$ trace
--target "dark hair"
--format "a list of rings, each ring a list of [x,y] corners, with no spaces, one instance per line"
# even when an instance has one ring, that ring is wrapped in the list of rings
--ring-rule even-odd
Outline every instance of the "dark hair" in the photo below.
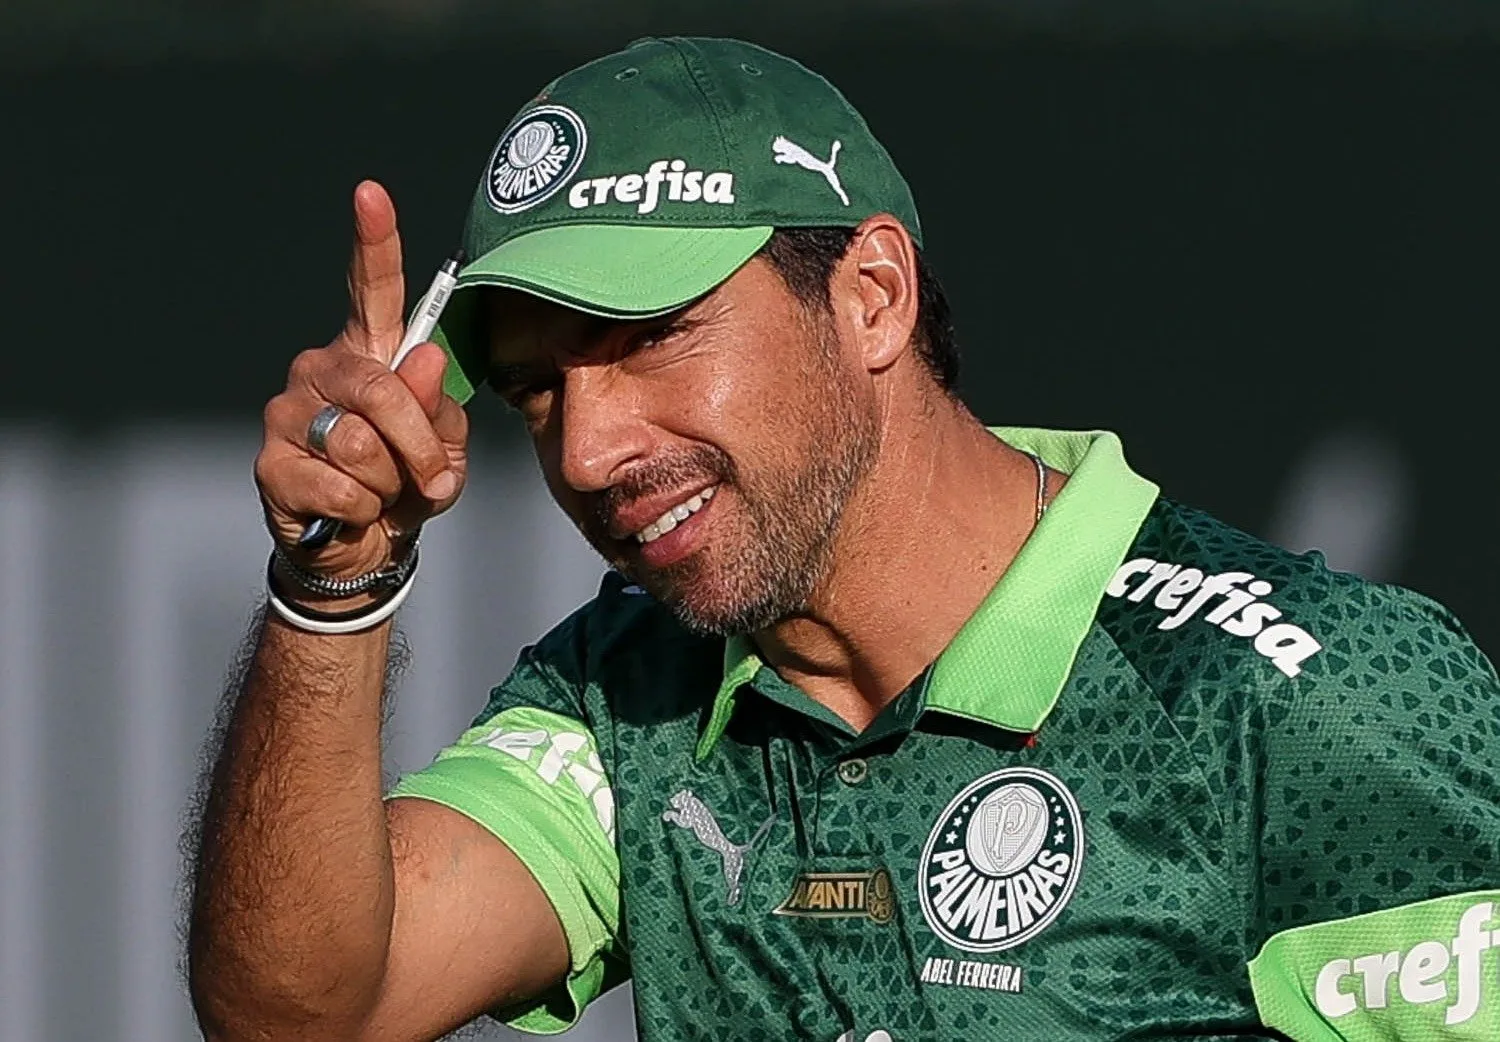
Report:
[[[854,229],[846,227],[796,227],[776,229],[760,253],[774,267],[793,294],[807,307],[830,308],[829,283],[835,266],[844,256],[853,238]],[[941,388],[951,394],[956,388],[959,366],[959,356],[947,300],[940,282],[925,261],[920,249],[916,249],[918,280],[918,313],[914,336],[918,356]]]

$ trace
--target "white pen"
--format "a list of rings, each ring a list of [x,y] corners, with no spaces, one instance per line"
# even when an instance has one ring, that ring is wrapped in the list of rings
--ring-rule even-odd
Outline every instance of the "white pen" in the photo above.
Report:
[[[456,251],[440,268],[407,328],[401,344],[389,365],[392,370],[398,368],[412,349],[429,340],[437,325],[443,310],[456,284],[459,271],[467,257],[461,249]]]
[[[400,345],[390,363],[390,370],[397,369],[413,348],[431,339],[443,310],[456,284],[459,271],[466,258],[464,251],[460,248],[441,266],[408,325]],[[319,517],[310,522],[304,529],[298,540],[298,548],[314,551],[324,546],[340,531],[341,521]]]

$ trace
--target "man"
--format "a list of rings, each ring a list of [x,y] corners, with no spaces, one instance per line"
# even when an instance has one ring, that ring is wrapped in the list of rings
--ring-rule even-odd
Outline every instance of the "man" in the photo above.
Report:
[[[387,372],[402,331],[402,267],[391,202],[375,184],[357,189],[351,320],[331,346],[298,356],[286,390],[269,403],[257,476],[277,550],[272,595],[215,772],[196,881],[191,952],[194,1001],[209,1039],[431,1039],[487,1011],[529,1032],[561,1031],[604,989],[631,977],[643,1039],[1490,1039],[1500,1037],[1500,801],[1496,783],[1500,696],[1494,672],[1447,612],[1410,592],[1327,571],[1318,555],[1291,556],[1169,500],[1128,468],[1114,435],[984,428],[956,398],[946,304],[922,257],[913,199],[889,157],[834,88],[790,60],[738,42],[646,40],[561,77],[523,108],[502,133],[468,215],[465,268],[439,338]],[[486,381],[522,415],[553,496],[612,567],[597,597],[524,652],[469,731],[430,766],[381,793],[379,728],[392,613],[412,581],[419,526],[455,503],[465,476],[463,401]],[[342,535],[315,553],[295,546],[310,516],[342,520]]]

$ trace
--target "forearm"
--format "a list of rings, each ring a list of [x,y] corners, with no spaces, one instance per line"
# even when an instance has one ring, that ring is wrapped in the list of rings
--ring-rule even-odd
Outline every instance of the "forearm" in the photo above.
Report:
[[[272,607],[302,629],[271,613],[259,629],[206,795],[192,909],[190,968],[194,1003],[208,1038],[358,1038],[387,983],[395,902],[395,871],[381,790],[380,732],[390,626],[382,611],[400,606],[386,579],[410,582],[408,570],[378,575],[406,558],[423,523],[452,507],[462,490],[467,468],[467,419],[460,404],[442,391],[447,357],[437,344],[418,344],[393,371],[402,350],[405,309],[400,240],[391,199],[378,184],[365,182],[354,193],[355,242],[349,270],[350,320],[329,345],[300,352],[290,364],[286,388],[266,402],[254,476],[269,533],[296,561],[280,554],[274,567]],[[319,548],[302,545],[309,517],[337,519],[340,537]],[[370,576],[365,595],[345,599],[349,587],[326,585]]]
[[[376,1002],[386,963],[394,899],[392,860],[381,791],[380,729],[390,630],[388,623],[366,633],[326,637],[299,631],[268,612],[226,731],[206,805],[195,891],[190,951],[193,998],[209,1038],[272,1035],[348,1037]]]

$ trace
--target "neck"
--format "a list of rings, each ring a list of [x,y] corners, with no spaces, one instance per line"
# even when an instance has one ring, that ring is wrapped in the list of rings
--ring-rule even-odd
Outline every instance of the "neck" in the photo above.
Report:
[[[1034,527],[1037,477],[1034,461],[995,438],[961,405],[945,400],[916,422],[886,427],[877,461],[844,511],[830,568],[804,611],[754,635],[759,652],[780,674],[860,731],[940,654],[997,583]],[[1049,471],[1048,496],[1054,494],[1064,477]]]

